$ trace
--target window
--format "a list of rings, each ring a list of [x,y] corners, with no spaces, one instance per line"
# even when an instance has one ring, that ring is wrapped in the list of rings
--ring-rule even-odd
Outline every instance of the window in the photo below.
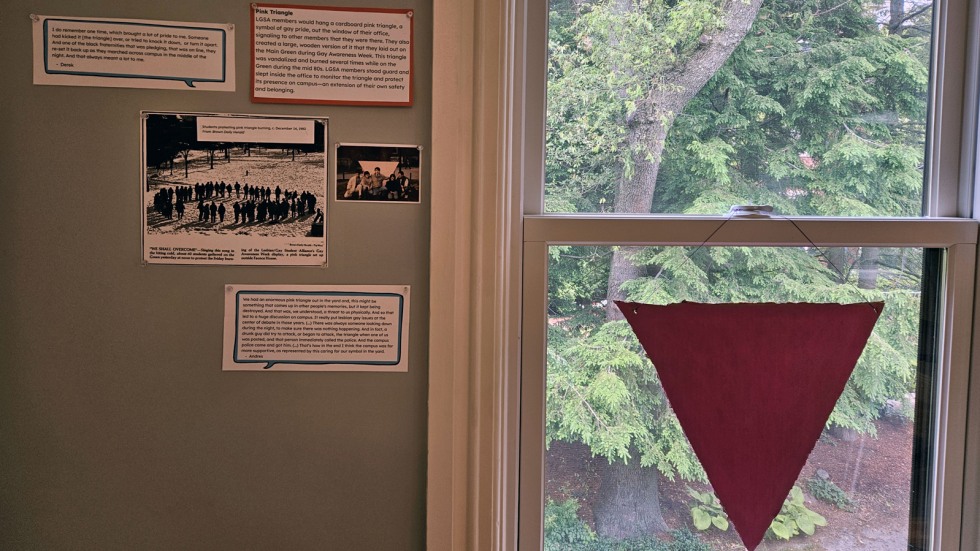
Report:
[[[573,257],[598,258],[611,256],[609,248],[596,246],[596,235],[608,236],[610,242],[636,243],[634,235],[669,235],[683,244],[687,235],[708,235],[723,222],[725,228],[716,235],[725,246],[635,248],[635,257],[681,275],[652,274],[631,290],[650,303],[667,288],[682,288],[682,297],[708,302],[802,300],[858,300],[871,295],[883,296],[893,314],[882,318],[831,425],[797,485],[806,491],[806,504],[836,523],[820,529],[819,542],[845,545],[856,535],[848,531],[847,514],[813,497],[834,491],[844,509],[850,500],[888,499],[890,516],[877,535],[894,544],[907,541],[920,550],[942,537],[942,526],[936,525],[934,493],[921,490],[940,479],[956,488],[962,474],[950,473],[949,463],[956,464],[957,442],[945,441],[933,422],[949,415],[948,405],[962,399],[950,382],[961,375],[953,362],[966,362],[962,351],[936,349],[929,338],[935,329],[948,336],[954,324],[968,323],[968,313],[952,307],[951,301],[972,283],[954,274],[971,271],[974,225],[965,221],[799,221],[809,238],[842,246],[818,251],[786,220],[743,221],[592,218],[558,220],[544,216],[525,219],[524,420],[522,435],[522,499],[549,503],[549,525],[558,531],[549,540],[564,549],[570,525],[583,537],[598,539],[597,529],[610,538],[623,527],[608,528],[617,514],[602,505],[601,486],[624,475],[611,472],[625,465],[616,454],[631,454],[634,462],[643,454],[636,443],[657,448],[646,460],[660,468],[646,472],[663,491],[658,501],[672,529],[696,530],[691,512],[695,499],[686,488],[708,494],[676,423],[672,421],[650,376],[652,372],[623,323],[605,322],[603,277],[594,278],[597,301],[578,301],[566,292],[561,263]],[[873,273],[839,272],[828,267],[824,256],[857,259],[878,255]],[[882,225],[890,236],[884,247],[857,247],[864,229]],[[723,545],[731,535],[706,530],[701,539]],[[537,522],[524,508],[522,535],[532,539],[537,529],[524,531]],[[909,533],[909,517],[936,530]],[[529,407],[529,396],[545,395],[541,409]],[[549,272],[553,275],[548,293],[542,288]],[[913,403],[919,406],[884,420]],[[913,426],[920,446],[911,446]],[[930,249],[909,248],[912,240]],[[935,249],[941,233],[947,244]],[[596,519],[596,514],[612,515],[613,519]],[[842,235],[850,235],[858,241],[844,241]],[[872,291],[869,276],[878,278]],[[520,548],[536,548],[524,540]]]
[[[919,341],[932,333],[936,288],[923,287],[923,258],[942,266],[942,250],[924,256],[921,248],[836,248],[818,252],[810,246],[798,248],[746,247],[655,247],[635,250],[634,261],[658,270],[631,284],[630,299],[646,302],[859,302],[882,299],[888,305],[824,433],[797,482],[799,503],[787,505],[787,523],[774,525],[771,539],[794,539],[835,548],[857,548],[858,539],[876,538],[881,549],[922,549],[920,545],[909,546],[909,516],[919,525],[928,515],[927,503],[913,502],[912,486],[921,487],[928,472],[931,410],[933,371],[932,352],[920,351]],[[739,544],[723,510],[714,502],[703,474],[661,391],[654,371],[624,320],[607,323],[606,277],[589,278],[592,267],[608,265],[612,252],[608,247],[552,247],[549,252],[548,340],[545,415],[547,448],[544,474],[546,503],[545,541],[557,549],[575,549],[576,538],[588,538],[591,544],[627,537],[641,538],[655,528],[726,548]],[[768,351],[759,349],[757,361],[764,361]],[[839,272],[823,255],[844,266]],[[587,268],[579,270],[578,259],[588,259]],[[791,518],[804,526],[803,530],[790,524]]]
[[[858,501],[890,515],[879,533],[885,548],[946,549],[959,547],[966,471],[962,462],[971,310],[975,252],[976,223],[938,216],[969,216],[969,184],[960,178],[961,98],[945,68],[966,39],[946,23],[960,5],[914,3],[611,1],[553,0],[550,6],[528,3],[527,28],[549,22],[549,34],[527,31],[528,60],[518,97],[526,96],[524,147],[523,286],[519,549],[575,549],[642,534],[629,531],[642,523],[604,504],[603,489],[633,477],[617,497],[660,505],[660,514],[644,532],[684,529],[721,549],[731,541],[718,527],[699,530],[691,508],[711,493],[649,375],[650,366],[608,306],[613,298],[646,301],[843,301],[882,296],[898,317],[883,319],[810,464],[798,484],[807,509],[821,511],[829,526],[816,528],[815,541],[845,545],[855,537],[841,511]],[[733,204],[770,204],[780,215],[770,219],[729,221],[725,211]],[[892,480],[871,480],[887,451],[906,466],[892,470]],[[882,419],[897,413],[908,425]],[[852,464],[834,473],[832,461]]]
[[[855,216],[917,216],[922,213],[932,6],[928,1],[833,2],[828,0],[759,0],[746,2],[619,0],[551,0],[549,8],[545,212],[722,214],[732,204],[767,204],[787,215]]]

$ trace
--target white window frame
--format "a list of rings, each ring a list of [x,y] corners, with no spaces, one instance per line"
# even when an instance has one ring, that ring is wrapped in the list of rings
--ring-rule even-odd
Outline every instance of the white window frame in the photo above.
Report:
[[[540,510],[520,506],[520,497],[540,504],[540,460],[526,451],[543,445],[543,428],[521,432],[520,419],[543,418],[543,381],[527,384],[521,401],[521,362],[541,362],[547,285],[545,251],[550,244],[599,244],[624,239],[633,244],[698,244],[721,217],[581,217],[543,214],[543,144],[532,137],[543,136],[544,83],[541,75],[547,6],[539,0],[434,0],[431,234],[427,539],[428,549],[507,550],[540,548]],[[977,229],[975,220],[977,145],[977,0],[942,0],[935,10],[934,59],[938,59],[929,129],[931,190],[926,202],[931,219],[794,219],[817,245],[939,246],[947,250],[940,417],[935,511],[941,516],[934,526],[933,549],[980,549],[980,374],[971,377],[980,363],[979,330],[970,323],[977,313],[976,287]],[[730,243],[801,244],[798,232],[785,232],[785,221],[733,221]],[[682,242],[635,236],[666,235]]]
[[[935,463],[931,477],[936,493],[931,507],[931,550],[957,549],[961,527],[965,466],[966,407],[968,397],[970,354],[969,342],[973,311],[977,237],[976,221],[964,219],[839,219],[795,217],[792,224],[785,219],[731,220],[711,238],[710,246],[742,246],[895,247],[937,248],[946,249],[945,277],[942,293],[942,351],[935,379],[937,394],[935,402],[937,431],[932,450]],[[544,503],[544,399],[548,290],[548,248],[553,245],[698,246],[726,220],[722,217],[607,217],[525,216],[523,359],[524,403],[522,407],[521,454],[521,503]],[[542,512],[532,507],[521,508],[519,549],[542,549]]]

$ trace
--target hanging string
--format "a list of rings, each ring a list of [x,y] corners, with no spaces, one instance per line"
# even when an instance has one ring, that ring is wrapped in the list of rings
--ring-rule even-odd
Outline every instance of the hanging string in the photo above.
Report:
[[[841,281],[846,281],[847,277],[839,267],[835,265],[828,255],[824,253],[824,251],[817,246],[794,220],[784,215],[778,217],[791,223],[798,231],[828,264],[837,272],[840,277]]]
[[[781,215],[778,217],[791,223],[797,230],[827,263],[829,265],[838,273],[842,282],[847,282],[847,277],[839,267],[835,265],[829,256],[818,246],[817,246],[795,221],[785,215]],[[864,298],[864,302],[868,304],[876,313],[880,314],[873,301]]]
[[[719,231],[733,218],[735,214],[734,212],[730,212],[727,218],[720,223],[690,254],[684,256],[685,260],[693,265],[693,261],[692,259],[710,240],[715,234]],[[657,273],[652,280],[654,282],[658,280],[665,271],[662,267]],[[636,312],[634,309],[634,315]]]
[[[699,244],[691,254],[687,256],[688,260],[692,257],[704,247],[710,239],[728,223],[735,215],[734,213],[730,213],[728,217],[713,231]]]
[[[816,245],[813,241],[794,220],[784,215],[779,215],[775,218],[785,220],[792,224],[797,231],[804,237],[809,244],[839,276],[842,282],[847,282],[847,277],[844,273],[819,246]],[[688,262],[693,263],[692,258],[729,222],[736,216],[736,211],[734,206],[729,214],[690,254],[684,256]],[[862,298],[873,310],[879,313],[873,301]],[[660,270],[653,279],[654,282],[663,274],[664,270]],[[764,214],[756,217],[771,219],[774,218],[768,214]]]

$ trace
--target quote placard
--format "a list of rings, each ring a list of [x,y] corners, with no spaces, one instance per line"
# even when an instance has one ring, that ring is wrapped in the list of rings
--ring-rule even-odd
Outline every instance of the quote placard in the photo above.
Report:
[[[284,103],[401,106],[411,105],[413,101],[412,76],[412,45],[413,36],[412,11],[374,8],[303,7],[265,4],[254,4],[252,10],[252,101],[263,103]]]
[[[232,25],[164,21],[33,16],[33,83],[43,85],[54,85],[235,91],[234,29]]]
[[[227,285],[225,295],[223,370],[336,371],[407,371],[408,314],[410,303],[410,288],[406,286],[249,286]]]

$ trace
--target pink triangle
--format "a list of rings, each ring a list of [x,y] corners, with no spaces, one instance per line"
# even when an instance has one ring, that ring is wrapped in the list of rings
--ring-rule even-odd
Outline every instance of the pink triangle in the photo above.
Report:
[[[883,308],[883,303],[836,304],[774,303],[703,304],[686,302],[661,306],[616,301],[655,366],[666,395],[727,514],[748,550],[757,547],[803,468],[858,359]]]

